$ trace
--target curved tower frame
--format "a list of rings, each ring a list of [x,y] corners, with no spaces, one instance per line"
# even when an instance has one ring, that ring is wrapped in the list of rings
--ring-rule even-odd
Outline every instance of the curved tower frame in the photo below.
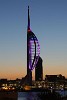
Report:
[[[38,40],[35,35],[32,31],[29,31],[28,34],[28,41],[29,55],[29,68],[31,71],[35,68],[39,58],[40,52],[40,46]]]

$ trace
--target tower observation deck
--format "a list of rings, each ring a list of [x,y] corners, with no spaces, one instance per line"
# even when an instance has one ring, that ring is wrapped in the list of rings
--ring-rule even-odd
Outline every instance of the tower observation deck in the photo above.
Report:
[[[27,81],[29,85],[32,85],[32,70],[35,68],[39,58],[40,54],[40,46],[37,38],[33,32],[31,31],[30,26],[30,22],[29,9],[29,5],[28,7],[28,22],[27,35],[27,80],[29,81]]]

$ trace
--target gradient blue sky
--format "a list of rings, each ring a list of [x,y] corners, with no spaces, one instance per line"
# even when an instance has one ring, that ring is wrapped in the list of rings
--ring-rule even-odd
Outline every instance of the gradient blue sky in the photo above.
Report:
[[[42,57],[43,61],[43,71],[44,76],[47,74],[61,74],[67,77],[67,0],[0,0],[0,78],[6,78],[11,79],[20,78],[26,75],[26,54],[27,51],[26,50],[27,40],[26,42],[27,36],[27,18],[28,10],[27,12],[28,4],[30,7],[30,13],[31,25],[31,29],[35,34],[38,38],[40,45],[41,50],[40,55]],[[34,76],[33,77],[34,79]]]

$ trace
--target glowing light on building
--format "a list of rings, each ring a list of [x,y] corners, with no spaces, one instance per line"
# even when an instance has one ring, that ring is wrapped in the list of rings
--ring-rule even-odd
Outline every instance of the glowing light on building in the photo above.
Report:
[[[29,69],[32,70],[34,69],[34,66],[35,68],[38,61],[40,53],[40,46],[38,40],[32,31],[30,31],[29,34],[29,40],[28,44],[29,48]]]

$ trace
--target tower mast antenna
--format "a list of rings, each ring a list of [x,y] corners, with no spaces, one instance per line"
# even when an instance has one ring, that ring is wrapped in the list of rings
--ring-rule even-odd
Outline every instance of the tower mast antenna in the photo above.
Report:
[[[30,21],[29,10],[29,5],[28,7],[28,30],[30,30]]]

